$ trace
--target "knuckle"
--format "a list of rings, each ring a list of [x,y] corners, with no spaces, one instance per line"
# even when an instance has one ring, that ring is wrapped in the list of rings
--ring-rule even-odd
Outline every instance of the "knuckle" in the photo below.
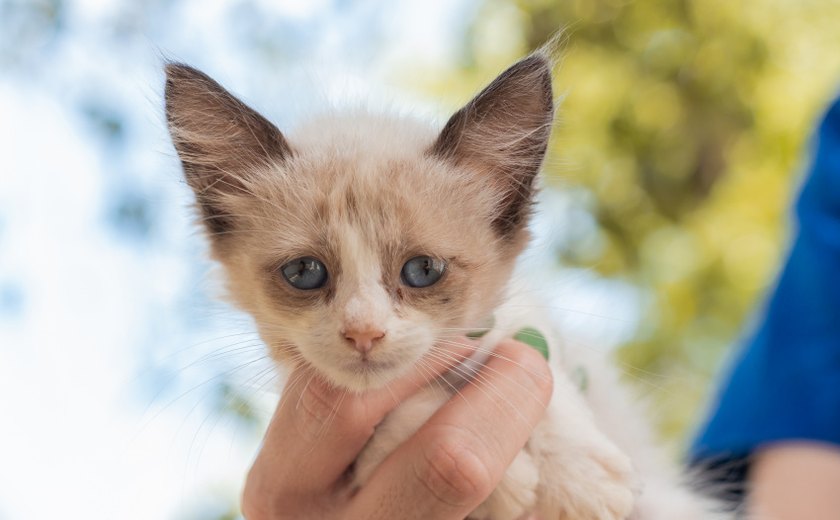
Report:
[[[423,461],[417,470],[417,479],[435,499],[450,506],[461,507],[478,504],[492,492],[494,480],[490,469],[465,442],[449,437],[431,445],[425,452]]]

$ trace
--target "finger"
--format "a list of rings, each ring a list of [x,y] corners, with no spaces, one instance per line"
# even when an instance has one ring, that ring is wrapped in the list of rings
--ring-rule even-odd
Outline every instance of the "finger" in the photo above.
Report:
[[[415,370],[384,388],[360,394],[336,388],[326,382],[309,366],[297,370],[292,374],[266,433],[263,444],[248,476],[245,493],[274,496],[280,490],[287,495],[319,494],[335,484],[354,460],[372,434],[376,425],[401,401],[425,385],[434,374],[427,369],[422,372]],[[473,342],[465,340],[449,347],[452,354],[451,366],[469,355],[475,347]],[[448,366],[438,365],[438,373],[445,371]]]
[[[552,378],[546,362],[538,352],[519,342],[508,340],[498,345],[493,355],[473,381],[461,390],[461,396],[453,397],[410,439],[387,458],[355,498],[352,506],[358,517],[379,518],[463,518],[484,500],[496,486],[513,459],[526,443],[533,428],[543,416],[552,391]]]

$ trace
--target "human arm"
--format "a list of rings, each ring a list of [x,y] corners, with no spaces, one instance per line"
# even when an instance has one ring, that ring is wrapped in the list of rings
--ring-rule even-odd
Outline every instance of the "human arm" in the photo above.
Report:
[[[827,113],[819,129],[816,151],[796,206],[799,224],[788,259],[757,328],[736,360],[708,422],[694,444],[692,457],[697,465],[711,465],[714,489],[732,486],[717,477],[728,468],[739,467],[748,469],[739,473],[747,478],[746,489],[754,494],[750,503],[768,515],[774,514],[782,487],[792,490],[806,487],[811,504],[832,504],[837,498],[837,486],[818,499],[824,476],[830,480],[834,470],[822,466],[840,446],[840,103],[839,99]],[[802,513],[797,518],[812,518]]]
[[[750,477],[751,491],[748,497],[748,509],[750,517],[777,520],[836,520],[840,515],[840,447],[831,444],[797,441],[788,441],[765,446],[758,450],[753,457]]]

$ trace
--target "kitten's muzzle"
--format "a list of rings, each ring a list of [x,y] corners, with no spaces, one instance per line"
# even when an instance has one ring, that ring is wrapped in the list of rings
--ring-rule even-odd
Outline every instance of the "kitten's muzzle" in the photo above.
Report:
[[[353,348],[365,356],[372,350],[378,341],[385,337],[385,331],[375,327],[367,327],[363,328],[350,328],[344,329],[340,332],[343,336]]]

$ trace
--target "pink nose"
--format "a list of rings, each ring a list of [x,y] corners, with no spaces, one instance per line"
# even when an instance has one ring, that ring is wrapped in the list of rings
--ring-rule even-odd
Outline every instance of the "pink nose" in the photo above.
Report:
[[[353,347],[362,354],[367,354],[373,347],[375,342],[385,336],[385,331],[374,327],[375,328],[347,329],[341,332],[345,338],[353,343]]]

